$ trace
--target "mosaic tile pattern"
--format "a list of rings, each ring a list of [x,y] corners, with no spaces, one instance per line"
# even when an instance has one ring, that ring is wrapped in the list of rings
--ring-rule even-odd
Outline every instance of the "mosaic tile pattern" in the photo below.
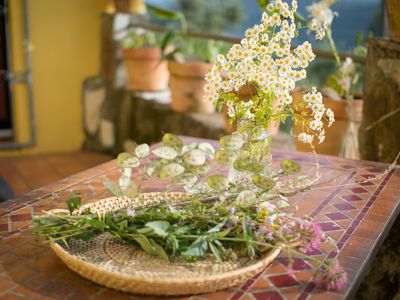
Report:
[[[312,264],[296,257],[292,270],[288,271],[288,260],[283,254],[262,272],[238,287],[210,294],[187,297],[182,299],[198,300],[227,299],[235,300],[274,299],[341,299],[350,297],[355,291],[366,270],[366,266],[371,260],[372,251],[381,243],[385,232],[389,230],[389,225],[399,213],[400,179],[400,172],[390,172],[376,182],[365,184],[356,184],[355,182],[378,174],[385,169],[386,164],[358,161],[350,161],[323,156],[319,158],[325,183],[317,189],[295,196],[289,201],[298,206],[301,212],[312,217],[337,244],[339,249],[338,254],[322,247],[308,254],[320,258],[330,258],[337,257],[344,268],[348,271],[350,282],[340,291],[330,292],[317,289],[312,279]],[[126,294],[101,287],[86,280],[68,269],[53,253],[48,246],[36,242],[32,236],[30,227],[32,217],[42,211],[65,206],[64,202],[73,195],[79,195],[88,202],[111,195],[103,188],[104,178],[117,178],[119,173],[113,161],[94,168],[33,191],[0,205],[0,299],[146,299],[146,297]],[[313,157],[305,154],[285,152],[273,152],[274,159],[291,158],[301,162],[305,172],[313,170]],[[159,191],[163,189],[162,182],[152,181],[148,191]]]

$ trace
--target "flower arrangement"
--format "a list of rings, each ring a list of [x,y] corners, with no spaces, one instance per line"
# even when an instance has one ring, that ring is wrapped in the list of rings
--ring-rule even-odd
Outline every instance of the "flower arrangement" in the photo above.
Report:
[[[218,57],[217,62],[208,74],[206,90],[211,94],[205,98],[216,103],[219,98],[229,107],[230,117],[240,122],[238,132],[222,137],[216,150],[210,143],[184,143],[179,137],[168,133],[163,136],[162,145],[151,150],[147,144],[138,145],[132,153],[121,153],[116,160],[122,174],[117,182],[106,180],[105,185],[115,196],[136,199],[149,177],[154,176],[166,182],[166,190],[184,190],[191,198],[187,201],[179,202],[167,201],[154,205],[144,204],[140,207],[127,207],[100,215],[80,206],[81,198],[75,197],[66,202],[70,213],[58,214],[49,213],[34,219],[35,225],[34,232],[48,241],[68,244],[71,239],[87,240],[94,236],[107,232],[117,238],[142,249],[150,255],[158,256],[170,262],[214,259],[216,264],[226,260],[235,260],[244,257],[255,260],[262,259],[269,250],[286,245],[289,265],[293,264],[293,255],[316,261],[318,266],[315,276],[316,283],[329,289],[341,288],[347,282],[347,275],[336,260],[320,260],[306,254],[324,243],[337,251],[335,244],[309,217],[303,216],[290,204],[289,197],[312,188],[320,180],[319,165],[317,160],[315,175],[301,174],[301,166],[297,163],[286,159],[281,161],[278,167],[273,166],[269,150],[271,137],[266,131],[273,121],[278,119],[285,120],[289,115],[304,124],[304,131],[297,137],[305,142],[312,144],[315,136],[322,143],[324,136],[322,119],[326,118],[330,124],[334,121],[333,113],[323,107],[321,94],[314,88],[303,97],[303,104],[308,109],[299,114],[291,108],[292,100],[290,93],[296,82],[306,76],[305,68],[314,57],[310,44],[306,42],[292,50],[290,42],[297,35],[297,27],[294,16],[297,8],[296,0],[290,5],[278,0],[269,4],[260,24],[246,31],[246,37],[239,44],[233,45],[227,55]],[[257,93],[248,101],[241,101],[237,96],[240,89],[247,84],[257,85]],[[212,161],[231,168],[228,176],[221,171],[215,171],[211,166]]]
[[[294,90],[296,82],[306,77],[306,68],[315,57],[310,42],[305,42],[292,50],[290,41],[298,35],[298,26],[295,19],[297,4],[294,0],[291,6],[281,0],[268,4],[267,9],[262,16],[262,23],[246,30],[246,37],[238,44],[234,44],[226,56],[219,56],[215,65],[206,77],[208,83],[204,89],[211,94],[204,98],[208,101],[219,102],[219,108],[224,104],[228,107],[228,115],[233,121],[244,119],[251,121],[258,125],[268,129],[271,123],[280,120],[284,122],[288,117],[292,117],[294,121],[304,123],[303,132],[296,136],[305,143],[312,143],[315,136],[321,144],[324,140],[323,118],[327,119],[330,126],[334,121],[334,115],[330,109],[326,109],[322,103],[322,95],[314,88],[303,97],[303,105],[311,111],[304,110],[300,114],[292,108],[293,99],[290,93]],[[258,94],[252,96],[249,101],[242,101],[239,96],[240,89],[248,85],[256,85]],[[318,28],[320,32],[324,29]]]
[[[243,166],[251,175],[251,182],[231,182],[222,174],[210,174],[210,161],[217,156],[220,163],[227,163],[228,159],[223,159],[219,151],[234,151],[240,148],[243,141],[236,135],[226,136],[220,139],[220,147],[226,150],[215,150],[210,143],[195,143],[185,144],[176,136],[167,133],[163,138],[163,145],[151,151],[155,157],[149,163],[150,148],[145,144],[137,145],[134,154],[121,153],[116,161],[121,168],[121,176],[117,182],[106,181],[105,185],[117,196],[135,198],[143,184],[149,176],[156,176],[160,179],[169,181],[168,188],[183,187],[191,196],[191,200],[184,202],[167,202],[154,205],[145,205],[136,209],[128,207],[101,215],[80,207],[81,198],[75,197],[67,201],[70,214],[48,214],[34,219],[35,224],[34,233],[51,242],[62,242],[68,245],[70,239],[87,240],[106,231],[115,237],[141,249],[151,255],[159,256],[169,262],[190,261],[214,258],[216,264],[224,260],[235,260],[245,256],[254,259],[260,259],[270,250],[283,245],[288,246],[289,266],[294,262],[294,255],[315,261],[322,266],[316,273],[316,282],[329,289],[340,288],[348,280],[345,271],[334,260],[321,261],[306,254],[324,243],[335,249],[335,245],[325,233],[307,217],[302,216],[290,206],[287,197],[310,187],[316,180],[305,175],[294,177],[301,169],[300,165],[291,160],[283,160],[277,170],[270,179],[260,174],[260,166]],[[137,178],[136,184],[131,178],[134,171]]]

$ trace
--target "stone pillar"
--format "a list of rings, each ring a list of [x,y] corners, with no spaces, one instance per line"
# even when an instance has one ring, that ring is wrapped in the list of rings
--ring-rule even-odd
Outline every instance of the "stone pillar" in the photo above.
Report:
[[[370,39],[368,43],[368,55],[365,70],[364,95],[364,107],[363,118],[359,132],[360,154],[362,159],[386,162],[393,162],[400,149],[400,44],[388,40]],[[397,219],[380,249],[369,270],[354,299],[366,300],[373,299],[400,299],[400,238],[399,234],[400,228],[400,218]]]
[[[113,81],[114,79],[117,65],[116,44],[114,37],[113,24],[115,15],[111,14],[103,13],[101,17],[101,55],[100,62],[101,68],[100,73],[106,80]]]
[[[400,150],[400,62],[400,43],[392,42],[388,40],[376,39],[370,39],[368,42],[368,55],[365,70],[364,95],[364,107],[363,118],[359,133],[360,151],[361,159],[386,162],[393,162]]]

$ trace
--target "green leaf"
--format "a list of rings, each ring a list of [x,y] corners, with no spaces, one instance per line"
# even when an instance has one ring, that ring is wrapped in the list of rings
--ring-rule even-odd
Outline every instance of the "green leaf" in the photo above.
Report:
[[[177,12],[176,12],[162,8],[146,3],[146,6],[149,11],[156,16],[163,19],[174,20],[179,20],[180,18],[180,14]]]
[[[156,170],[156,164],[154,161],[150,163],[146,166],[146,174],[149,176],[153,176],[155,174]]]
[[[219,249],[211,242],[209,242],[209,246],[211,251],[215,257],[217,262],[218,263],[222,262],[222,260]]]
[[[132,173],[132,168],[121,168],[122,176],[131,177]]]
[[[172,255],[174,256],[178,250],[179,248],[179,243],[175,236],[172,236],[170,235],[167,240],[167,244],[168,244],[171,249],[172,247]]]
[[[208,186],[212,189],[218,191],[224,190],[227,186],[228,188],[229,183],[228,179],[225,176],[221,175],[213,175],[208,177],[207,182]]]
[[[254,160],[250,159],[238,159],[233,162],[233,167],[238,171],[242,172],[244,171],[248,171],[254,173],[258,173],[262,171],[263,167],[260,163]]]
[[[131,178],[123,175],[119,179],[119,185],[122,195],[126,196],[132,199],[133,198],[135,198],[138,194],[138,187],[133,181]]]
[[[82,198],[75,196],[66,201],[66,203],[70,213],[71,214],[76,210],[80,209],[81,199]]]
[[[204,182],[199,182],[194,185],[190,187],[185,188],[186,192],[190,193],[191,194],[199,194],[207,192],[209,192],[208,184]]]
[[[215,158],[218,163],[222,165],[226,165],[234,161],[236,157],[235,153],[233,151],[221,150],[217,150],[215,154]]]
[[[170,146],[162,146],[152,151],[155,155],[161,158],[169,160],[172,160],[176,158],[177,154],[176,150]]]
[[[202,151],[198,149],[194,149],[184,153],[183,157],[184,161],[190,165],[199,166],[204,164],[206,160],[206,154]]]
[[[134,240],[139,243],[139,244],[143,250],[147,253],[153,256],[154,250],[150,242],[146,236],[139,234],[135,234],[137,235],[133,235]]]
[[[162,179],[171,179],[183,173],[184,173],[185,169],[182,165],[176,163],[172,163],[165,166],[160,169],[159,178]]]
[[[300,172],[301,168],[301,166],[297,163],[291,160],[283,160],[282,162],[281,160],[280,166],[283,172],[284,172],[287,174],[292,175],[297,173]]]
[[[189,166],[188,169],[190,171],[194,174],[199,176],[203,176],[208,173],[211,168],[211,166],[209,162],[207,160],[203,165],[197,166]]]
[[[178,35],[178,32],[175,30],[171,30],[167,32],[167,33],[164,37],[161,43],[161,49],[164,55],[164,52],[170,44],[174,38]]]
[[[95,229],[99,231],[104,231],[104,230],[109,227],[104,223],[97,219],[93,218],[88,218],[90,219],[86,219],[85,222],[92,226]]]
[[[239,150],[242,146],[244,143],[244,139],[238,134],[233,134],[231,135],[227,135],[223,137],[219,140],[219,143],[221,147],[227,150]]]
[[[219,101],[218,100],[217,105],[216,107],[218,112],[221,112],[223,107],[224,103],[223,101]]]
[[[172,147],[176,149],[180,149],[183,145],[183,143],[181,139],[177,136],[170,133],[165,133],[162,139],[162,141],[164,145]]]
[[[181,153],[182,155],[196,148],[199,145],[196,143],[190,143],[192,144],[187,144],[183,145],[182,150],[181,148]]]
[[[128,221],[129,220],[126,219],[122,220],[122,221],[118,223],[119,229],[119,231],[126,231],[128,227]]]
[[[170,223],[166,221],[162,220],[157,220],[159,221],[151,221],[146,223],[145,226],[152,229],[154,232],[156,234],[162,237],[164,237],[168,235],[168,230],[170,227]]]
[[[119,167],[126,168],[135,168],[139,166],[140,164],[140,162],[138,158],[129,153],[125,152],[121,153],[120,153],[117,158],[117,164]]]
[[[199,237],[184,251],[180,254],[183,256],[192,257],[203,257],[206,253],[208,249],[208,243],[205,239],[204,237]]]
[[[169,258],[168,255],[162,246],[157,243],[152,239],[150,239],[150,242],[154,250],[154,255],[162,257],[165,261],[169,262]]]
[[[137,197],[139,193],[139,189],[137,185],[131,180],[130,180],[129,184],[122,190],[122,194],[127,197],[131,199],[135,198]]]
[[[198,177],[192,173],[188,172],[189,173],[184,173],[173,178],[173,182],[176,184],[187,187],[191,187],[192,186],[198,181]]]
[[[270,2],[270,0],[257,0],[258,5],[260,8],[263,13],[265,11],[267,6]]]
[[[255,192],[248,190],[243,190],[245,191],[241,191],[237,197],[235,203],[241,207],[246,208],[251,206],[255,204],[257,200],[257,197]]]
[[[228,219],[226,218],[221,222],[219,223],[215,226],[207,231],[207,233],[215,233],[219,232],[221,228],[225,225]]]
[[[147,144],[139,144],[135,149],[135,153],[137,157],[142,158],[146,157],[148,156],[150,152],[150,148],[149,147]]]
[[[252,178],[253,183],[258,187],[266,191],[267,190],[271,190],[276,184],[275,180],[272,179],[261,175],[254,175]]]
[[[356,44],[356,46],[361,46],[363,42],[364,34],[363,32],[359,32],[356,36],[355,40]]]
[[[202,151],[210,158],[214,157],[215,153],[215,150],[213,146],[209,143],[201,143],[198,145],[198,149]]]

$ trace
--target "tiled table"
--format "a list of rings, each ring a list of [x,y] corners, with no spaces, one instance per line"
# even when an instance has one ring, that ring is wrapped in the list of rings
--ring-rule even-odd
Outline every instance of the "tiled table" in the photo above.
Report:
[[[317,289],[312,281],[311,265],[299,259],[294,262],[294,275],[288,275],[285,258],[281,257],[264,271],[240,286],[212,294],[188,297],[192,299],[333,299],[350,298],[355,292],[376,252],[399,212],[400,184],[400,172],[392,171],[373,183],[356,184],[355,182],[383,172],[388,165],[362,161],[352,161],[328,157],[319,156],[324,184],[308,192],[297,195],[291,199],[291,203],[298,205],[302,213],[310,215],[322,226],[323,230],[337,242],[339,253],[328,252],[323,248],[311,254],[320,257],[338,257],[341,264],[348,272],[350,281],[342,290],[333,292]],[[71,271],[55,256],[48,246],[36,243],[32,236],[30,227],[32,216],[38,214],[42,211],[65,206],[64,201],[74,195],[80,195],[86,201],[91,201],[111,195],[103,186],[103,181],[106,177],[117,178],[119,172],[113,160],[102,165],[36,190],[0,205],[0,299],[141,299],[145,297],[126,294],[107,289],[87,281]],[[301,162],[305,173],[313,169],[313,157],[306,154],[279,151],[272,154],[275,162],[285,157]],[[149,190],[162,190],[162,186],[156,181]]]

